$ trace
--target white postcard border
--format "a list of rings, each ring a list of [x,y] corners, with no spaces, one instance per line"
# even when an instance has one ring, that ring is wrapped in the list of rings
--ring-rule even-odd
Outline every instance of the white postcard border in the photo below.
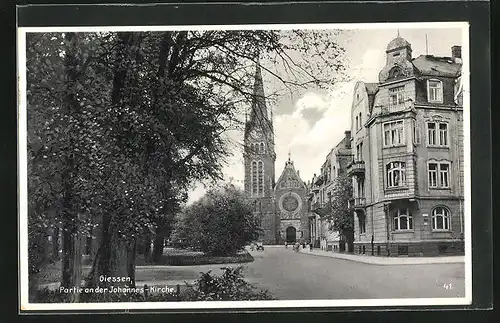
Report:
[[[470,101],[469,66],[470,62],[469,49],[469,22],[419,22],[415,23],[386,23],[296,24],[203,25],[163,26],[110,26],[88,27],[17,27],[18,110],[18,154],[19,158],[18,171],[19,176],[18,205],[19,209],[18,220],[20,238],[19,243],[20,311],[113,310],[138,309],[247,309],[270,308],[310,308],[333,307],[379,307],[469,305],[472,301],[472,252],[471,229],[471,184],[470,161]],[[28,292],[28,244],[27,231],[28,227],[27,214],[28,202],[27,179],[27,142],[26,87],[26,33],[61,32],[148,31],[183,30],[252,30],[259,29],[263,30],[322,29],[339,29],[343,30],[370,29],[398,29],[432,28],[436,29],[451,28],[462,28],[462,52],[463,64],[462,68],[464,136],[464,206],[465,274],[465,297],[449,298],[370,299],[324,300],[284,300],[262,301],[210,301],[188,302],[142,302],[92,303],[29,303]]]

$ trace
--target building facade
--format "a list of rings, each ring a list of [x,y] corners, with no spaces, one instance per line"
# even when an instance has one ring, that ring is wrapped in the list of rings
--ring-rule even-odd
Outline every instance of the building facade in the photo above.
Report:
[[[355,252],[388,256],[428,256],[462,254],[464,249],[463,236],[464,213],[463,208],[464,195],[463,180],[464,176],[463,161],[463,114],[461,80],[461,51],[459,46],[452,47],[451,57],[438,57],[423,54],[413,59],[411,45],[406,40],[398,36],[387,45],[386,52],[386,64],[379,73],[379,84],[358,82],[355,87],[351,112],[352,116],[351,130],[353,159],[347,168],[353,183],[353,197],[351,204],[354,211],[355,227]]]
[[[345,136],[327,155],[320,172],[318,176],[314,175],[312,180],[308,185],[309,213],[309,230],[312,244],[316,247],[328,251],[340,251],[344,249],[342,242],[343,240],[339,233],[331,228],[331,221],[327,218],[330,214],[330,204],[334,196],[333,193],[335,181],[338,177],[345,174],[348,165],[352,159],[351,146],[351,131],[346,131]]]
[[[274,244],[291,243],[309,239],[307,211],[306,185],[300,178],[299,173],[294,167],[293,161],[289,158],[277,182],[275,180],[275,165],[276,155],[274,145],[273,117],[271,111],[266,104],[262,77],[260,67],[257,66],[255,76],[254,95],[249,119],[246,123],[244,137],[244,167],[245,171],[244,186],[245,195],[253,204],[255,215],[259,217],[262,230],[261,241],[267,244]]]

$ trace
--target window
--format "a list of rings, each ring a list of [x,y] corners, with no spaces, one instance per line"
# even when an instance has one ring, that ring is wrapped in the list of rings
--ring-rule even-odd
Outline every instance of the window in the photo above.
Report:
[[[359,126],[359,120],[357,115],[355,119],[356,121],[356,125],[355,129],[358,130]]]
[[[436,145],[436,124],[434,123],[428,123],[428,144],[431,145]]]
[[[391,106],[394,106],[399,105],[404,103],[404,86],[399,86],[401,87],[397,87],[389,89],[390,100],[389,102]]]
[[[263,163],[264,162],[260,161],[258,163],[258,192],[259,194],[263,194],[264,192],[264,174]]]
[[[427,123],[428,135],[428,145],[431,146],[441,146],[445,147],[448,146],[448,124],[444,122],[429,122]]]
[[[442,82],[438,80],[428,80],[428,101],[431,102],[442,103],[443,101],[443,95]]]
[[[360,144],[356,145],[356,161],[360,161],[363,160],[363,143],[358,143]]]
[[[413,127],[413,142],[415,145],[419,145],[420,143],[420,129],[417,124],[418,123],[414,122]]]
[[[449,188],[449,182],[450,176],[449,172],[450,170],[450,166],[449,162],[433,162],[428,164],[428,172],[429,188]]]
[[[450,213],[448,209],[443,207],[436,207],[432,212],[432,229],[435,230],[450,230]]]
[[[366,220],[364,215],[358,215],[359,225],[359,230],[360,234],[365,234],[366,232]]]
[[[265,153],[265,147],[263,142],[261,142],[260,145],[260,153],[263,154]]]
[[[445,123],[439,123],[439,145],[442,146],[447,146],[448,144],[447,140],[448,132],[448,125]]]
[[[258,193],[258,189],[257,172],[257,162],[255,161],[252,162],[251,171],[251,180],[252,190],[252,194],[256,194]]]
[[[400,145],[404,144],[404,129],[403,122],[404,121],[400,120],[399,121],[395,121],[386,123],[383,125],[384,131],[384,146],[393,146]]]
[[[388,78],[390,79],[398,77],[403,76],[403,74],[398,66],[394,66],[389,72]],[[394,56],[399,56],[399,52],[397,53],[395,53]]]
[[[438,175],[437,177],[438,170],[437,172],[438,166],[438,164],[434,163],[429,163],[428,166],[429,188],[437,187],[438,186],[437,179]]]
[[[448,188],[449,186],[449,164],[442,163],[438,166],[440,167],[439,171],[440,175],[440,186],[444,188]]]
[[[399,208],[395,210],[394,217],[394,229],[395,231],[406,230],[412,230],[413,226],[412,217],[408,209],[404,208]]]
[[[388,188],[395,187],[400,187],[405,185],[405,163],[401,162],[392,162],[387,165],[387,186]]]
[[[359,116],[359,129],[363,128],[362,127],[362,115],[360,111]]]

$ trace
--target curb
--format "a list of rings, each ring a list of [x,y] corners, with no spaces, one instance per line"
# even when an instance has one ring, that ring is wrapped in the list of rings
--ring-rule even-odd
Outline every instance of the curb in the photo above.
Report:
[[[363,259],[351,257],[340,257],[334,254],[335,255],[316,253],[312,253],[309,251],[302,251],[301,249],[300,253],[314,256],[325,257],[343,260],[354,262],[363,263],[372,265],[387,266],[394,265],[392,266],[401,265],[419,265],[442,264],[465,264],[465,259],[460,260],[440,261],[431,260],[427,261],[418,261],[418,258],[404,258],[407,259],[413,259],[409,262],[404,262],[403,258],[400,262],[396,262],[392,263],[384,262],[385,258],[377,259]]]

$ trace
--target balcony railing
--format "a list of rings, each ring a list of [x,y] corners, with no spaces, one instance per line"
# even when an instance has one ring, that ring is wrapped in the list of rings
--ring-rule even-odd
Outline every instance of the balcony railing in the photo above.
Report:
[[[351,198],[349,201],[349,208],[358,209],[362,208],[364,207],[366,203],[366,199],[363,197],[354,197],[356,198]]]
[[[353,159],[349,165],[347,167],[347,171],[349,176],[364,176],[365,172],[365,163],[363,160],[359,160]]]
[[[407,100],[401,103],[395,104],[390,104],[386,106],[381,107],[381,114],[388,114],[409,110],[411,110],[414,106],[413,100],[409,99],[407,99]]]

